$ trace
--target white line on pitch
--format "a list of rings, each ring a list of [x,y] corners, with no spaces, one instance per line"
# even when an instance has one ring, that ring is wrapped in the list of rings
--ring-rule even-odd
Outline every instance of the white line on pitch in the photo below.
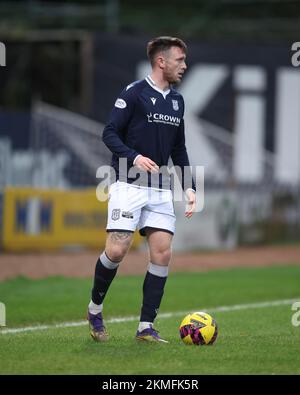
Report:
[[[259,308],[263,308],[293,304],[296,301],[300,301],[300,297],[296,299],[289,299],[246,304],[242,304],[227,306],[223,306],[208,308],[204,308],[198,309],[198,311],[215,312],[229,312],[233,311],[250,309]],[[0,334],[11,334],[27,332],[50,329],[59,328],[77,327],[87,325],[87,321],[81,321],[77,322],[66,322],[58,324],[46,325],[39,325],[20,328],[15,328],[0,330]],[[139,320],[139,316],[126,316],[128,317],[113,318],[105,320],[106,323],[116,323],[136,321]],[[176,312],[162,313],[158,315],[157,319],[169,318],[183,315],[190,313],[187,311],[180,311]],[[194,308],[193,311],[197,311]]]

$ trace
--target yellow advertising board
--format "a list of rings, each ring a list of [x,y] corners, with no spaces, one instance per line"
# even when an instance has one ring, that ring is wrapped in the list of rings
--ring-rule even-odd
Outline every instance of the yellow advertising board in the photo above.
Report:
[[[101,249],[105,246],[107,213],[107,201],[101,202],[97,199],[95,189],[71,190],[73,191],[35,189],[31,188],[8,188],[4,191],[3,212],[3,248],[8,251],[58,250],[58,249],[78,246]],[[140,245],[141,239],[136,231],[133,246]]]

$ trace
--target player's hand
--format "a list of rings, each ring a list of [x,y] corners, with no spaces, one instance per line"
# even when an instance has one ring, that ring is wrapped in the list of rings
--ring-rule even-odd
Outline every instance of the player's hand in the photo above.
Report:
[[[153,161],[149,158],[141,155],[141,156],[138,157],[135,163],[135,166],[139,169],[144,171],[148,171],[152,173],[158,173],[159,169],[159,166]]]
[[[187,218],[191,218],[196,208],[196,195],[194,191],[190,189],[189,188],[186,192],[186,197],[187,195],[188,200],[185,213],[185,217]]]

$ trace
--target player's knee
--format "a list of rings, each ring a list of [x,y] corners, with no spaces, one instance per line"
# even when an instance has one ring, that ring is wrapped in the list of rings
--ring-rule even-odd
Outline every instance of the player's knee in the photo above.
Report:
[[[159,249],[152,254],[153,258],[153,262],[159,264],[164,265],[168,265],[171,259],[171,250],[170,248],[166,248],[164,249]]]
[[[126,244],[116,244],[108,243],[105,249],[106,253],[113,262],[121,262],[128,250],[129,246]]]
[[[171,249],[169,248],[165,250],[164,250],[162,258],[163,258],[163,261],[166,265],[169,264],[169,263],[171,259],[171,254],[172,256]]]
[[[114,246],[109,246],[109,248],[106,248],[106,252],[110,259],[114,262],[121,262],[127,252],[127,248],[124,246],[120,246],[112,245]]]
[[[123,259],[127,252],[130,247],[132,239],[132,234],[128,232],[114,232],[110,233],[107,239],[106,246],[105,250],[110,259],[115,262],[119,262]]]

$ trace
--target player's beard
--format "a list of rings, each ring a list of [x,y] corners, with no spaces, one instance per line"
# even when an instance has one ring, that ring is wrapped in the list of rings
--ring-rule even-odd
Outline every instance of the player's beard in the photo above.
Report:
[[[181,82],[181,79],[177,77],[177,73],[169,73],[167,72],[165,76],[165,78],[168,82],[171,85],[175,85]]]

